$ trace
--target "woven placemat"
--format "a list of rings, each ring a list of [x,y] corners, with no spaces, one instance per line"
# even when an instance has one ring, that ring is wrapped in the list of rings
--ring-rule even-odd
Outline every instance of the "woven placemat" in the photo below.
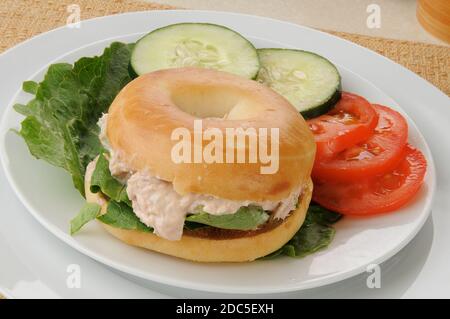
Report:
[[[171,9],[171,6],[151,3],[135,0],[47,0],[0,0],[0,52],[35,35],[65,24],[69,15],[67,7],[72,4],[78,4],[80,8],[81,19],[88,19],[94,17],[132,11],[163,9]],[[450,96],[450,47],[405,41],[393,40],[339,32],[327,31],[333,34],[354,42],[373,50],[407,67],[432,83]]]
[[[18,43],[38,34],[65,24],[69,15],[68,6],[74,4],[78,4],[80,8],[80,14],[82,20],[100,16],[132,11],[163,9],[174,9],[171,6],[151,3],[135,0],[50,0],[46,1],[40,0],[0,0],[0,53]],[[450,96],[449,74],[450,70],[450,48],[442,46],[372,37],[339,32],[326,31],[371,49],[407,67],[432,83]]]

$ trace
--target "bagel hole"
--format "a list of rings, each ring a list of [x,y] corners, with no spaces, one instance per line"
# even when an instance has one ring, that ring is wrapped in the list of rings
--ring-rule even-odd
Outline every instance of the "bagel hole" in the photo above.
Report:
[[[172,93],[172,100],[178,108],[187,113],[198,118],[211,118],[226,119],[230,120],[235,119],[245,119],[255,117],[260,111],[258,106],[248,98],[243,93],[238,91],[234,88],[220,87],[197,87],[192,86],[178,89]]]

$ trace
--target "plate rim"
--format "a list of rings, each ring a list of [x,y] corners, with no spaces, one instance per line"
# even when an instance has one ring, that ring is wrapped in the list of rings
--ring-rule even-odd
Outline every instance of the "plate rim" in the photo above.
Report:
[[[196,283],[194,288],[191,281],[169,280],[161,280],[161,276],[146,273],[116,262],[92,252],[76,241],[69,239],[65,233],[44,218],[26,199],[25,195],[20,190],[7,166],[5,147],[3,141],[0,145],[0,159],[8,181],[15,194],[33,217],[48,231],[66,244],[87,256],[107,266],[137,277],[174,287],[229,294],[237,293],[244,294],[260,294],[293,292],[331,284],[357,275],[365,271],[367,265],[361,266],[352,270],[321,276],[319,280],[312,280],[307,284],[303,284],[299,287],[295,285],[276,289],[260,288],[256,291],[247,289],[222,290],[215,285],[201,284]],[[425,143],[425,151],[429,158],[429,169],[427,173],[432,175],[430,186],[430,195],[426,197],[424,208],[425,213],[417,227],[394,249],[372,261],[372,263],[381,263],[391,258],[407,245],[417,234],[422,228],[430,214],[435,195],[435,191],[437,182],[435,164],[431,150],[425,138],[413,120],[407,116]],[[235,15],[270,20],[275,23],[287,24],[296,28],[305,29],[347,42],[395,63],[390,59],[364,47],[349,41],[316,29],[276,19],[253,15],[220,11],[198,10],[152,10],[150,11],[136,11],[113,15],[92,18],[84,21],[89,21],[105,19],[120,15],[149,14],[166,13],[175,14],[203,12],[209,14]],[[143,32],[139,32],[108,37],[85,44],[58,56],[41,67],[28,78],[32,78],[47,68],[51,64],[72,53],[104,41],[122,36],[129,36]],[[1,132],[7,131],[6,124],[7,115],[12,111],[12,105],[21,91],[20,87],[13,95],[3,112],[0,123]],[[0,59],[7,53],[20,46],[44,35],[66,28],[65,25],[43,33],[22,42],[0,54]],[[392,97],[366,78],[344,67],[348,71],[363,79],[395,101]],[[407,113],[401,106],[402,112]],[[405,68],[409,72],[414,73]]]

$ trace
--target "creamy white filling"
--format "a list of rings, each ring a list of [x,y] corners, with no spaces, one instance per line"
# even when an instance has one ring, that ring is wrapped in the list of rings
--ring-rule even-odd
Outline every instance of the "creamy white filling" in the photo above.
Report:
[[[275,218],[282,219],[286,218],[291,211],[295,209],[302,187],[298,187],[286,198],[280,201],[265,201],[257,202],[248,200],[238,201],[219,198],[211,195],[190,193],[182,196],[174,190],[172,183],[160,179],[147,171],[140,171],[134,172],[121,157],[120,153],[112,150],[106,135],[106,128],[107,114],[104,114],[99,121],[99,126],[101,127],[100,140],[110,153],[109,166],[112,175],[127,183],[127,194],[132,203],[134,212],[143,223],[152,228],[158,236],[171,240],[179,240],[182,235],[185,218],[188,213],[195,213],[195,209],[199,206],[203,206],[203,210],[213,215],[234,214],[241,206],[255,205],[260,206],[265,210],[272,211]]]
[[[87,165],[85,175],[85,180],[90,182],[97,163],[98,157],[97,157]],[[106,199],[100,194],[102,193],[98,193],[94,194],[86,194],[86,199],[89,200],[95,200],[95,201],[98,205],[102,206],[106,203]]]
[[[142,171],[132,174],[127,183],[127,192],[129,197],[132,202],[134,212],[144,224],[154,228],[156,234],[161,237],[171,240],[177,240],[181,238],[185,219],[188,213],[195,213],[196,207],[203,206],[203,210],[213,215],[233,214],[242,206],[254,205],[261,206],[264,210],[275,211],[275,218],[284,218],[295,208],[300,192],[300,188],[294,192],[287,198],[281,201],[264,201],[258,202],[246,200],[244,201],[237,201],[219,198],[211,195],[189,193],[183,196],[177,193],[174,189],[172,184],[157,178],[145,171]]]

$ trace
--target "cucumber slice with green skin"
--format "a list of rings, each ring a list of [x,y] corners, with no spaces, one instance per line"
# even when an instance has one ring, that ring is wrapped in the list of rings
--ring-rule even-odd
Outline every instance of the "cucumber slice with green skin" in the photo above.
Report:
[[[131,57],[131,66],[136,74],[140,75],[157,70],[189,66],[215,69],[235,74],[246,78],[254,79],[259,69],[259,61],[258,54],[253,44],[236,32],[223,26],[204,23],[181,23],[168,26],[152,31],[139,40],[134,47]]]
[[[258,49],[261,68],[257,76],[258,81],[267,85],[282,95],[294,105],[305,118],[309,118],[316,117],[329,111],[339,100],[341,96],[341,78],[335,66],[329,61],[323,57],[314,53],[306,51],[286,49]]]

